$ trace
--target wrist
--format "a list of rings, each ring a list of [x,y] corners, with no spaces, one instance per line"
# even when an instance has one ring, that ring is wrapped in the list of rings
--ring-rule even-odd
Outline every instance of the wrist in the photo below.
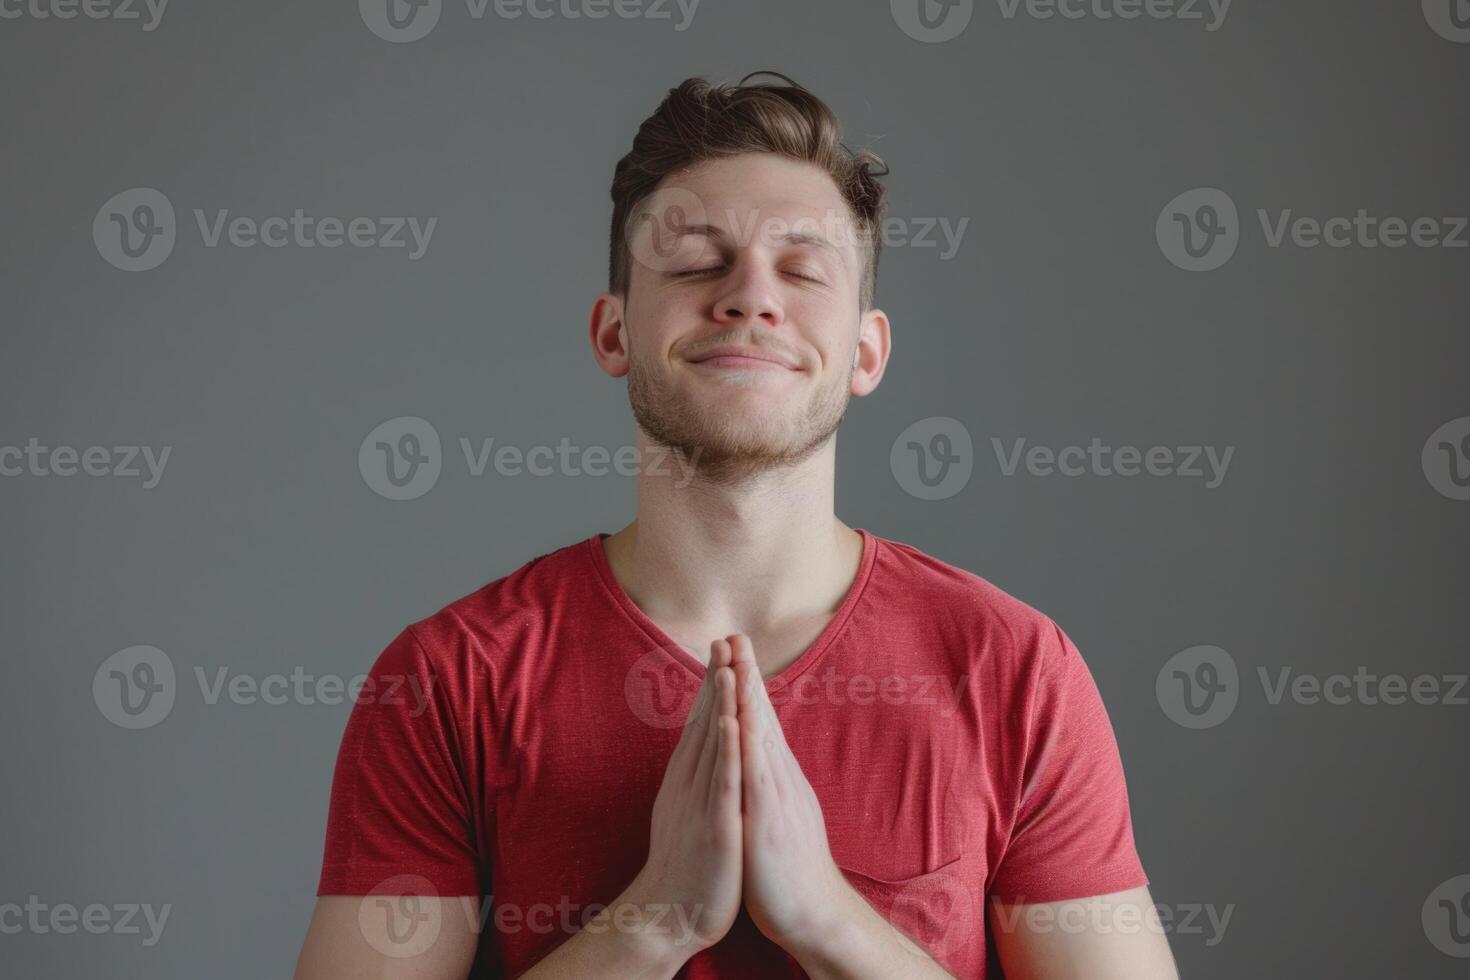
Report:
[[[779,943],[812,975],[817,975],[817,967],[836,963],[862,937],[865,918],[876,914],[864,899],[846,881],[839,872],[829,894],[829,899],[808,910],[800,922],[795,923]]]
[[[677,904],[661,901],[645,887],[640,877],[593,918],[584,929],[595,929],[616,939],[620,947],[636,962],[647,967],[650,975],[671,976],[691,957],[711,945],[690,924],[698,922],[698,917]]]

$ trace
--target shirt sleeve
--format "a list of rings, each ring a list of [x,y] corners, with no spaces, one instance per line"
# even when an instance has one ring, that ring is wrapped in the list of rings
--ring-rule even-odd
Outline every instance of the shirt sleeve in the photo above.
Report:
[[[323,863],[317,894],[370,895],[391,878],[419,875],[440,896],[478,895],[480,881],[472,800],[453,697],[457,686],[441,671],[436,671],[412,627],[399,634],[377,658],[352,708],[338,754],[331,791]]]
[[[989,888],[991,898],[1009,904],[1049,902],[1113,893],[1146,885],[1148,881],[1136,851],[1123,769],[1113,729],[1092,676],[1074,644],[1054,623],[1040,629],[1040,662],[1017,743],[1024,748],[1024,758],[1016,770],[1023,781],[1013,826]]]

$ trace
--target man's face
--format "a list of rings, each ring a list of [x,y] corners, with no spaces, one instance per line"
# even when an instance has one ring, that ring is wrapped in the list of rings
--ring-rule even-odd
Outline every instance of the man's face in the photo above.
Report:
[[[842,419],[851,393],[860,322],[859,289],[863,258],[854,221],[833,180],[815,166],[771,154],[748,154],[704,163],[665,179],[646,206],[649,216],[630,222],[631,278],[623,316],[623,342],[628,351],[629,397],[636,421],[657,442],[683,450],[707,476],[730,480],[805,459],[828,442]]]

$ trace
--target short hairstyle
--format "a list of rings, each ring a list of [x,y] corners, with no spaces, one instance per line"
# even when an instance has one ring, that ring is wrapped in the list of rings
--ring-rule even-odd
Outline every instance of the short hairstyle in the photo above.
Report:
[[[651,195],[667,175],[702,161],[764,151],[816,165],[832,178],[856,221],[859,258],[862,267],[859,296],[862,311],[873,307],[886,189],[876,178],[889,173],[881,159],[869,150],[854,153],[842,143],[839,123],[834,113],[820,98],[782,74],[762,71],[748,75],[738,83],[717,85],[694,76],[677,85],[639,128],[630,151],[617,162],[610,191],[614,203],[610,239],[609,291],[625,296],[630,285],[632,260],[626,226],[638,205]],[[755,75],[774,75],[789,84],[744,84]]]

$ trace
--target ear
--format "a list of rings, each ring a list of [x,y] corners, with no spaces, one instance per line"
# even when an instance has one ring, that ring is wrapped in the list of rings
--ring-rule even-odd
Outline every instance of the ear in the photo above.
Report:
[[[601,368],[611,377],[618,378],[628,373],[630,355],[624,315],[624,298],[610,292],[603,292],[597,298],[591,311],[589,334],[594,356]]]
[[[876,389],[884,373],[891,351],[890,323],[884,312],[874,307],[861,315],[858,341],[854,354],[854,369],[851,382],[851,393],[861,398]]]

